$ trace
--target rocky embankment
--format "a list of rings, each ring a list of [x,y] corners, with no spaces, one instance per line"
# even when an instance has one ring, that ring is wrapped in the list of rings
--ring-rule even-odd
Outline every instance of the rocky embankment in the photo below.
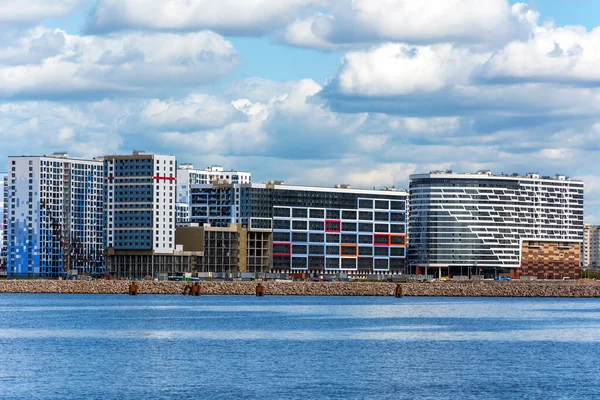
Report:
[[[585,282],[580,280],[571,282],[553,281],[526,282],[512,281],[507,282],[485,281],[477,281],[465,282],[459,281],[423,283],[413,282],[401,284],[403,296],[483,297],[583,297],[587,298],[600,297],[600,285],[594,282]],[[393,296],[397,283],[353,282],[290,282],[268,281],[260,283],[264,286],[264,295],[321,296]],[[0,293],[54,293],[77,294],[127,294],[131,281],[111,281],[107,280],[85,281],[19,280],[0,280]],[[254,295],[257,282],[234,282],[213,281],[199,283],[201,294],[208,295]],[[138,294],[182,294],[186,288],[190,286],[191,282],[155,281],[137,281]]]

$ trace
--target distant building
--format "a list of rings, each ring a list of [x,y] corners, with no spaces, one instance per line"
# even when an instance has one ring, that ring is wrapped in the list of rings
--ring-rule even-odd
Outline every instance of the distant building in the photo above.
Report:
[[[237,184],[247,184],[251,183],[251,173],[243,171],[226,170],[221,166],[211,166],[201,170],[194,168],[193,164],[185,163],[179,166],[177,170],[177,223],[184,223],[191,222],[188,215],[190,202],[190,189],[192,185],[201,184],[216,184],[220,183]]]
[[[175,156],[155,155],[140,151],[135,151],[130,155],[106,156],[104,161],[105,181],[105,216],[106,232],[105,239],[107,272],[118,278],[142,278],[148,276],[153,278],[190,273],[198,269],[198,262],[202,252],[190,244],[187,249],[176,243],[176,180],[177,168]]]
[[[309,273],[344,272],[357,276],[363,276],[374,273],[404,272],[406,256],[406,222],[407,192],[400,190],[376,190],[354,189],[341,184],[334,188],[286,185],[281,182],[273,182],[266,184],[242,184],[192,185],[191,196],[190,218],[192,222],[225,228],[231,224],[240,224],[251,232],[272,233],[272,271],[277,272],[305,272]]]
[[[105,207],[105,223],[106,227],[105,246],[115,251],[144,251],[154,253],[171,253],[175,250],[176,174],[177,169],[175,156],[155,155],[135,150],[132,155],[105,156],[104,161],[105,191],[104,195]]]
[[[5,211],[7,192],[7,183],[8,175],[5,173],[0,173],[0,196],[2,196],[0,199],[0,266],[0,276],[4,276],[6,273],[6,264],[7,260],[6,255],[6,250],[7,246],[6,241],[6,222],[5,218],[6,210]]]
[[[496,176],[487,171],[469,174],[435,171],[428,174],[418,174],[410,176],[410,240],[409,257],[416,272],[449,270],[450,275],[509,273],[514,277],[524,275],[545,278],[578,277],[580,246],[583,240],[583,206],[584,182],[570,180],[563,176],[541,177],[534,172],[521,177],[517,174]]]
[[[102,191],[103,165],[101,160],[84,160],[72,159],[65,153],[56,153],[52,156],[29,156],[9,157],[5,204],[7,271],[8,276],[21,277],[56,277],[65,275],[70,270],[76,270],[80,273],[99,274],[103,272],[102,242],[103,222],[102,216],[103,210]]]
[[[584,236],[581,254],[581,265],[585,268],[600,268],[600,226],[585,224],[584,227]]]

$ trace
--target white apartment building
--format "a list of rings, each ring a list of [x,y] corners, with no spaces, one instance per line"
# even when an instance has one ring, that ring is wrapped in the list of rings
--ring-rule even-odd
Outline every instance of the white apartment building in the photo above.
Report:
[[[6,271],[6,242],[5,221],[7,188],[7,178],[8,178],[6,173],[0,173],[0,196],[3,196],[0,200],[0,243],[1,247],[0,252],[0,276],[4,275]]]
[[[214,165],[206,168],[202,170],[194,168],[193,164],[185,163],[179,166],[177,170],[177,223],[185,223],[189,222],[190,191],[192,185],[225,183],[232,184],[247,184],[251,183],[251,173],[243,171],[225,170],[222,166]]]
[[[579,247],[583,240],[583,208],[584,184],[580,181],[573,181],[562,175],[552,177],[531,173],[524,175],[494,175],[489,171],[462,174],[449,171],[434,171],[427,174],[410,175],[410,217],[409,232],[410,236],[409,257],[415,267],[449,268],[452,274],[466,274],[466,270],[476,273],[488,271],[525,269],[528,273],[542,277],[557,276],[556,268],[565,269],[559,273],[575,276],[579,265]]]
[[[104,160],[105,188],[105,221],[106,227],[105,246],[114,251],[146,251],[158,254],[168,254],[173,252],[175,248],[176,186],[177,169],[175,156],[155,155],[135,150],[132,155],[106,156]]]
[[[5,218],[7,275],[18,277],[57,277],[66,274],[68,270],[76,269],[81,273],[99,274],[103,272],[102,219],[103,207],[102,194],[103,164],[101,160],[81,160],[69,158],[66,153],[56,153],[52,156],[20,156],[8,158],[8,171],[6,193]]]

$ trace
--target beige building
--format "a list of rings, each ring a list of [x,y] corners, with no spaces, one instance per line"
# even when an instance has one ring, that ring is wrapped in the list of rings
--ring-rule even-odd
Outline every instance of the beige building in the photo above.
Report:
[[[584,237],[581,252],[581,266],[584,268],[600,268],[600,226],[596,225],[584,224]]]

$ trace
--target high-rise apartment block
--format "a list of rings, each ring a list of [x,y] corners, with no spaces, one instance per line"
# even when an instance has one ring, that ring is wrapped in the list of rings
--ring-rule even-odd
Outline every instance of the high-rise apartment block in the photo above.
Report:
[[[586,224],[584,227],[584,231],[583,242],[581,252],[581,266],[585,268],[600,268],[600,226]]]
[[[113,251],[146,251],[154,253],[172,253],[175,248],[176,178],[177,169],[175,156],[155,155],[136,151],[131,155],[105,156],[104,162],[105,192],[104,190],[106,232],[105,237],[105,246]]]
[[[192,185],[225,183],[232,184],[247,184],[251,183],[251,173],[243,171],[226,170],[221,166],[211,166],[201,170],[194,168],[193,164],[185,163],[179,166],[177,170],[177,223],[184,223],[190,222],[189,208],[190,202],[190,189]]]
[[[521,177],[517,174],[496,176],[487,171],[470,174],[435,171],[428,174],[418,174],[410,176],[410,243],[409,256],[416,272],[429,268],[449,270],[450,275],[510,272],[514,278],[521,275],[543,278],[578,277],[580,245],[583,239],[583,182],[570,180],[564,176],[542,177],[534,172]]]
[[[0,266],[0,276],[5,276],[6,274],[7,251],[6,244],[6,211],[7,185],[7,181],[8,177],[6,173],[0,173],[0,196],[3,196],[0,200]]]
[[[102,253],[103,211],[102,189],[103,175],[103,161],[70,159],[66,153],[56,153],[52,156],[25,156],[8,158],[8,169],[5,206],[7,263],[7,276],[25,277],[30,276],[55,277],[63,275],[70,270],[76,270],[80,273],[98,274],[103,271]]]

